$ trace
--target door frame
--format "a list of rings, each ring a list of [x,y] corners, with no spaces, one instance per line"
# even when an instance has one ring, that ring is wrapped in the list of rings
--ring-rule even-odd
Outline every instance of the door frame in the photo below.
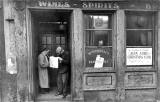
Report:
[[[72,38],[74,33],[72,32],[74,32],[73,25],[74,24],[73,21],[73,8],[50,8],[34,7],[27,7],[26,10],[26,24],[27,34],[28,40],[27,38],[27,43],[28,51],[27,49],[28,55],[28,75],[27,73],[29,82],[28,85],[28,91],[29,95],[28,98],[29,98],[28,100],[32,102],[34,102],[36,99],[37,95],[35,87],[34,79],[33,70],[34,72],[33,67],[33,63],[34,65],[33,60],[34,60],[33,57],[33,35],[32,37],[33,33],[33,26],[32,22],[33,22],[32,16],[34,16],[30,13],[34,10],[38,10],[36,11],[43,10],[50,10],[48,11],[52,10],[65,11],[69,11],[70,15],[70,30],[69,28],[70,32],[70,37],[69,35],[70,43],[70,52],[71,56],[70,54],[71,60],[70,59],[71,63],[71,79],[70,84],[71,100],[69,101],[72,101],[73,97],[73,80],[74,82],[73,77],[73,71],[74,73],[73,63],[74,63],[72,58],[73,54],[72,49],[73,46],[72,41],[73,43]]]

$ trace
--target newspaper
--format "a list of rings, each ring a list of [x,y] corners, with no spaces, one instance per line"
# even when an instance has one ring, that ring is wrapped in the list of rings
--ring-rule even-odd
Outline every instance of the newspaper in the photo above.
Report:
[[[51,68],[58,68],[58,57],[50,56],[49,60],[49,64]]]

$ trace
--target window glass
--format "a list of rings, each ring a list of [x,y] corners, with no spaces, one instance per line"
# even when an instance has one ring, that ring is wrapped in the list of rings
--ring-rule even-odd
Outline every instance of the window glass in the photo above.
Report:
[[[129,30],[128,32],[127,30],[127,46],[152,46],[152,34],[153,36],[152,31],[149,31],[145,30],[147,31],[133,30],[134,31]]]
[[[42,49],[47,47],[46,46],[46,45],[41,45]]]
[[[108,16],[104,15],[100,16],[102,15],[86,15],[85,20],[86,18],[86,22],[87,20],[85,27],[86,25],[86,29],[107,29],[112,28],[111,19],[111,15],[106,15]]]
[[[147,11],[147,13],[145,12],[141,13],[143,12],[127,12],[127,22],[126,26],[127,24],[127,29],[152,29],[153,25],[152,27],[153,23],[152,21],[153,15],[152,13],[148,13]]]
[[[48,36],[47,39],[47,44],[52,44],[51,40],[51,36]]]
[[[152,38],[154,37],[152,37],[154,28],[153,23],[154,23],[153,20],[153,13],[139,12],[127,12],[126,21],[126,40],[127,40],[126,42],[127,46],[152,46]]]
[[[46,44],[46,37],[44,35],[42,38],[42,44]]]
[[[56,37],[56,44],[60,44],[60,37]]]
[[[91,31],[86,31],[86,46],[112,46],[112,31],[100,30],[95,30]]]
[[[61,37],[61,44],[65,44],[65,37]]]
[[[127,12],[126,13],[126,48],[126,65],[133,66],[145,66],[152,65],[153,63],[153,48],[154,28],[154,13],[152,12],[129,11]]]
[[[52,46],[50,45],[46,45],[46,48],[50,50],[51,52],[52,50]]]
[[[40,49],[39,50],[42,48],[47,48],[51,50],[49,54],[52,55],[56,54],[55,53],[55,48],[56,50],[57,46],[63,46],[64,48],[68,48],[65,46],[68,46],[67,42],[66,44],[66,40],[67,40],[69,39],[65,39],[69,36],[68,34],[68,30],[66,29],[61,30],[59,29],[60,23],[59,21],[50,21],[52,22],[46,21],[47,22],[43,21],[40,21],[39,24],[40,29],[39,30],[39,35],[40,33],[38,40],[39,44],[38,45]],[[64,23],[66,27],[68,23],[65,20]]]
[[[86,41],[86,46],[111,46],[112,44],[112,16],[110,15],[85,15],[85,25]]]
[[[84,25],[85,41],[85,45],[86,45],[85,49],[85,53],[86,67],[96,67],[97,63],[97,59],[100,58],[104,59],[103,62],[103,64],[101,68],[106,67],[112,67],[112,35],[112,14],[85,14],[84,17]]]

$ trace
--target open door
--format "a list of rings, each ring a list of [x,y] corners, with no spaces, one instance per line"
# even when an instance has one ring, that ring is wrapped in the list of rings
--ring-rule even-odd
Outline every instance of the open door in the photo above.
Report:
[[[71,74],[71,66],[72,65],[68,64],[68,76],[69,74],[67,81],[67,97],[64,99],[63,100],[61,95],[55,96],[55,95],[57,91],[57,77],[58,69],[56,69],[48,67],[49,88],[48,92],[41,92],[41,88],[42,89],[39,84],[39,80],[38,65],[38,55],[40,54],[40,50],[44,48],[46,48],[50,50],[48,56],[55,56],[56,54],[56,48],[59,46],[63,47],[68,53],[70,58],[70,52],[71,44],[70,40],[71,26],[70,28],[71,22],[70,24],[71,11],[67,10],[57,10],[51,9],[53,10],[33,10],[31,13],[33,19],[32,22],[33,22],[32,27],[33,28],[32,35],[33,42],[32,42],[33,60],[33,73],[34,81],[36,81],[34,84],[35,88],[36,98],[37,101],[45,100],[43,101],[51,100],[55,100],[57,102],[56,100],[62,100],[60,101],[62,102],[68,100],[68,101],[71,100],[70,90]],[[70,63],[71,63],[70,59],[69,62]]]

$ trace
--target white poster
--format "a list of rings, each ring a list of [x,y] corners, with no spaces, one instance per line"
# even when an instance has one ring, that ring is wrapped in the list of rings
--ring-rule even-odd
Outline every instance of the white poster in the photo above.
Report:
[[[7,66],[6,71],[11,74],[17,74],[17,67],[16,58],[17,57],[13,56],[9,58],[8,58],[7,62]]]
[[[152,48],[127,48],[126,53],[126,64],[129,65],[152,65]]]
[[[100,57],[100,55],[97,55],[94,66],[94,68],[102,68],[103,67],[104,59],[103,57]]]
[[[51,68],[58,68],[58,57],[51,56],[49,59],[49,64]]]

